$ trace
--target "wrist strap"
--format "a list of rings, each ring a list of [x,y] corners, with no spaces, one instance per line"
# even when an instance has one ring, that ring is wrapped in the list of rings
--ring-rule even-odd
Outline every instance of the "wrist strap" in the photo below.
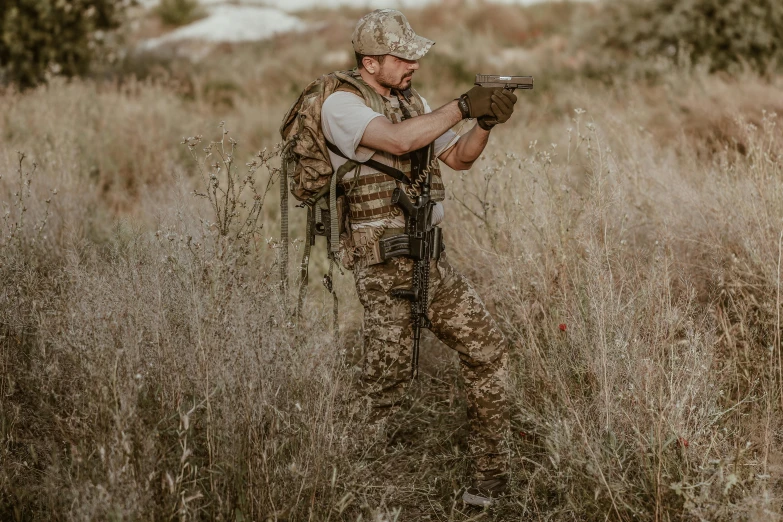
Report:
[[[457,99],[458,103],[458,107],[460,110],[463,119],[470,118],[470,111],[469,102],[467,96],[464,94]]]

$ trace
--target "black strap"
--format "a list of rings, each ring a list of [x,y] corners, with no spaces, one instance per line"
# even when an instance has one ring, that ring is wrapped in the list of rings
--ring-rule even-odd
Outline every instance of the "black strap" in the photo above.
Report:
[[[422,170],[426,168],[429,162],[430,145],[428,145],[409,153],[411,164],[411,180],[418,180]],[[408,105],[410,102],[411,91],[408,89],[404,91],[394,91],[399,102],[400,108],[403,114],[403,121],[412,118]]]
[[[391,177],[397,181],[410,185],[412,182],[402,171],[372,159],[370,159],[362,163],[368,166]],[[347,160],[349,159],[333,144],[327,140],[325,140],[328,149],[335,154]]]

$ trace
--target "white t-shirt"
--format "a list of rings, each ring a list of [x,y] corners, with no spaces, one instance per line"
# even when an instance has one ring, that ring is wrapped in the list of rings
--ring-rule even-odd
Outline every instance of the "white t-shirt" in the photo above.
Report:
[[[375,117],[386,117],[368,107],[360,96],[349,92],[338,91],[328,97],[322,107],[322,129],[327,140],[334,144],[347,158],[363,163],[372,157],[376,151],[360,145],[366,127]],[[461,137],[450,129],[434,141],[434,152],[436,157],[452,147]],[[433,225],[441,222],[444,215],[443,207],[439,201],[433,211]],[[348,160],[329,151],[331,163],[335,171]],[[367,226],[381,226],[385,221],[379,220],[351,225],[354,229]],[[400,216],[386,225],[389,227],[402,228],[404,224],[404,216]],[[361,176],[378,172],[365,164],[361,166]],[[394,107],[399,106],[399,100],[395,97],[387,97]],[[422,97],[425,113],[432,112],[426,100]],[[351,179],[355,171],[349,171],[344,179]]]

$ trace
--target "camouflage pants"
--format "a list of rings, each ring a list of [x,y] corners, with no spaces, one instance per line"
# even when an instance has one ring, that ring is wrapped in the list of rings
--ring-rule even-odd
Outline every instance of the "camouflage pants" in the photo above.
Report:
[[[467,392],[470,451],[476,476],[480,480],[507,473],[507,458],[502,448],[502,441],[509,423],[505,386],[508,365],[505,339],[477,293],[466,278],[455,271],[443,255],[437,263],[431,261],[428,317],[432,320],[432,332],[448,346],[459,353],[461,370]],[[394,411],[404,394],[411,375],[412,336],[409,301],[391,296],[391,289],[410,287],[413,261],[406,258],[394,258],[384,263],[354,270],[358,296],[364,308],[364,330],[365,352],[362,374],[362,391],[368,397],[376,419],[382,419]]]

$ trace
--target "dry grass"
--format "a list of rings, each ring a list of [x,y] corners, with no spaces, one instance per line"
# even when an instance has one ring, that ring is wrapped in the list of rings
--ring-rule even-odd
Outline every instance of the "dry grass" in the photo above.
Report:
[[[274,145],[276,128],[295,85],[316,74],[317,60],[290,71],[284,64],[334,39],[327,30],[308,41],[219,49],[176,81],[75,82],[2,97],[0,166],[0,517],[4,520],[708,520],[780,520],[783,410],[780,328],[780,275],[783,202],[779,81],[708,76],[695,71],[669,71],[657,85],[546,80],[536,92],[523,93],[513,122],[496,130],[483,159],[468,173],[448,173],[446,241],[450,258],[478,286],[512,343],[512,494],[508,502],[490,513],[467,509],[457,499],[467,476],[464,406],[455,356],[429,336],[422,355],[424,374],[394,422],[398,433],[388,445],[368,435],[351,387],[361,352],[361,316],[349,273],[336,277],[341,314],[340,339],[331,338],[331,298],[317,283],[325,266],[313,262],[307,320],[294,325],[287,311],[295,297],[295,284],[286,306],[278,284],[277,203],[269,194],[251,231],[236,238],[245,214],[220,223],[209,200],[192,195],[206,189],[181,137],[199,133],[220,138],[222,119],[240,143],[235,159],[241,181],[256,150]],[[476,49],[454,61],[446,83],[422,71],[421,90],[436,105],[460,92],[459,75],[483,64]],[[481,25],[524,15],[491,12],[471,18],[467,47],[512,40],[510,28],[488,36]],[[544,63],[556,52],[557,78],[569,79],[570,50],[537,40],[529,64]],[[208,97],[200,87],[218,78],[243,86],[230,104]],[[432,26],[442,45],[460,48],[447,20]],[[252,175],[260,195],[276,174],[273,162]],[[269,85],[270,70],[279,72],[284,93]],[[335,24],[354,13],[331,13]]]

